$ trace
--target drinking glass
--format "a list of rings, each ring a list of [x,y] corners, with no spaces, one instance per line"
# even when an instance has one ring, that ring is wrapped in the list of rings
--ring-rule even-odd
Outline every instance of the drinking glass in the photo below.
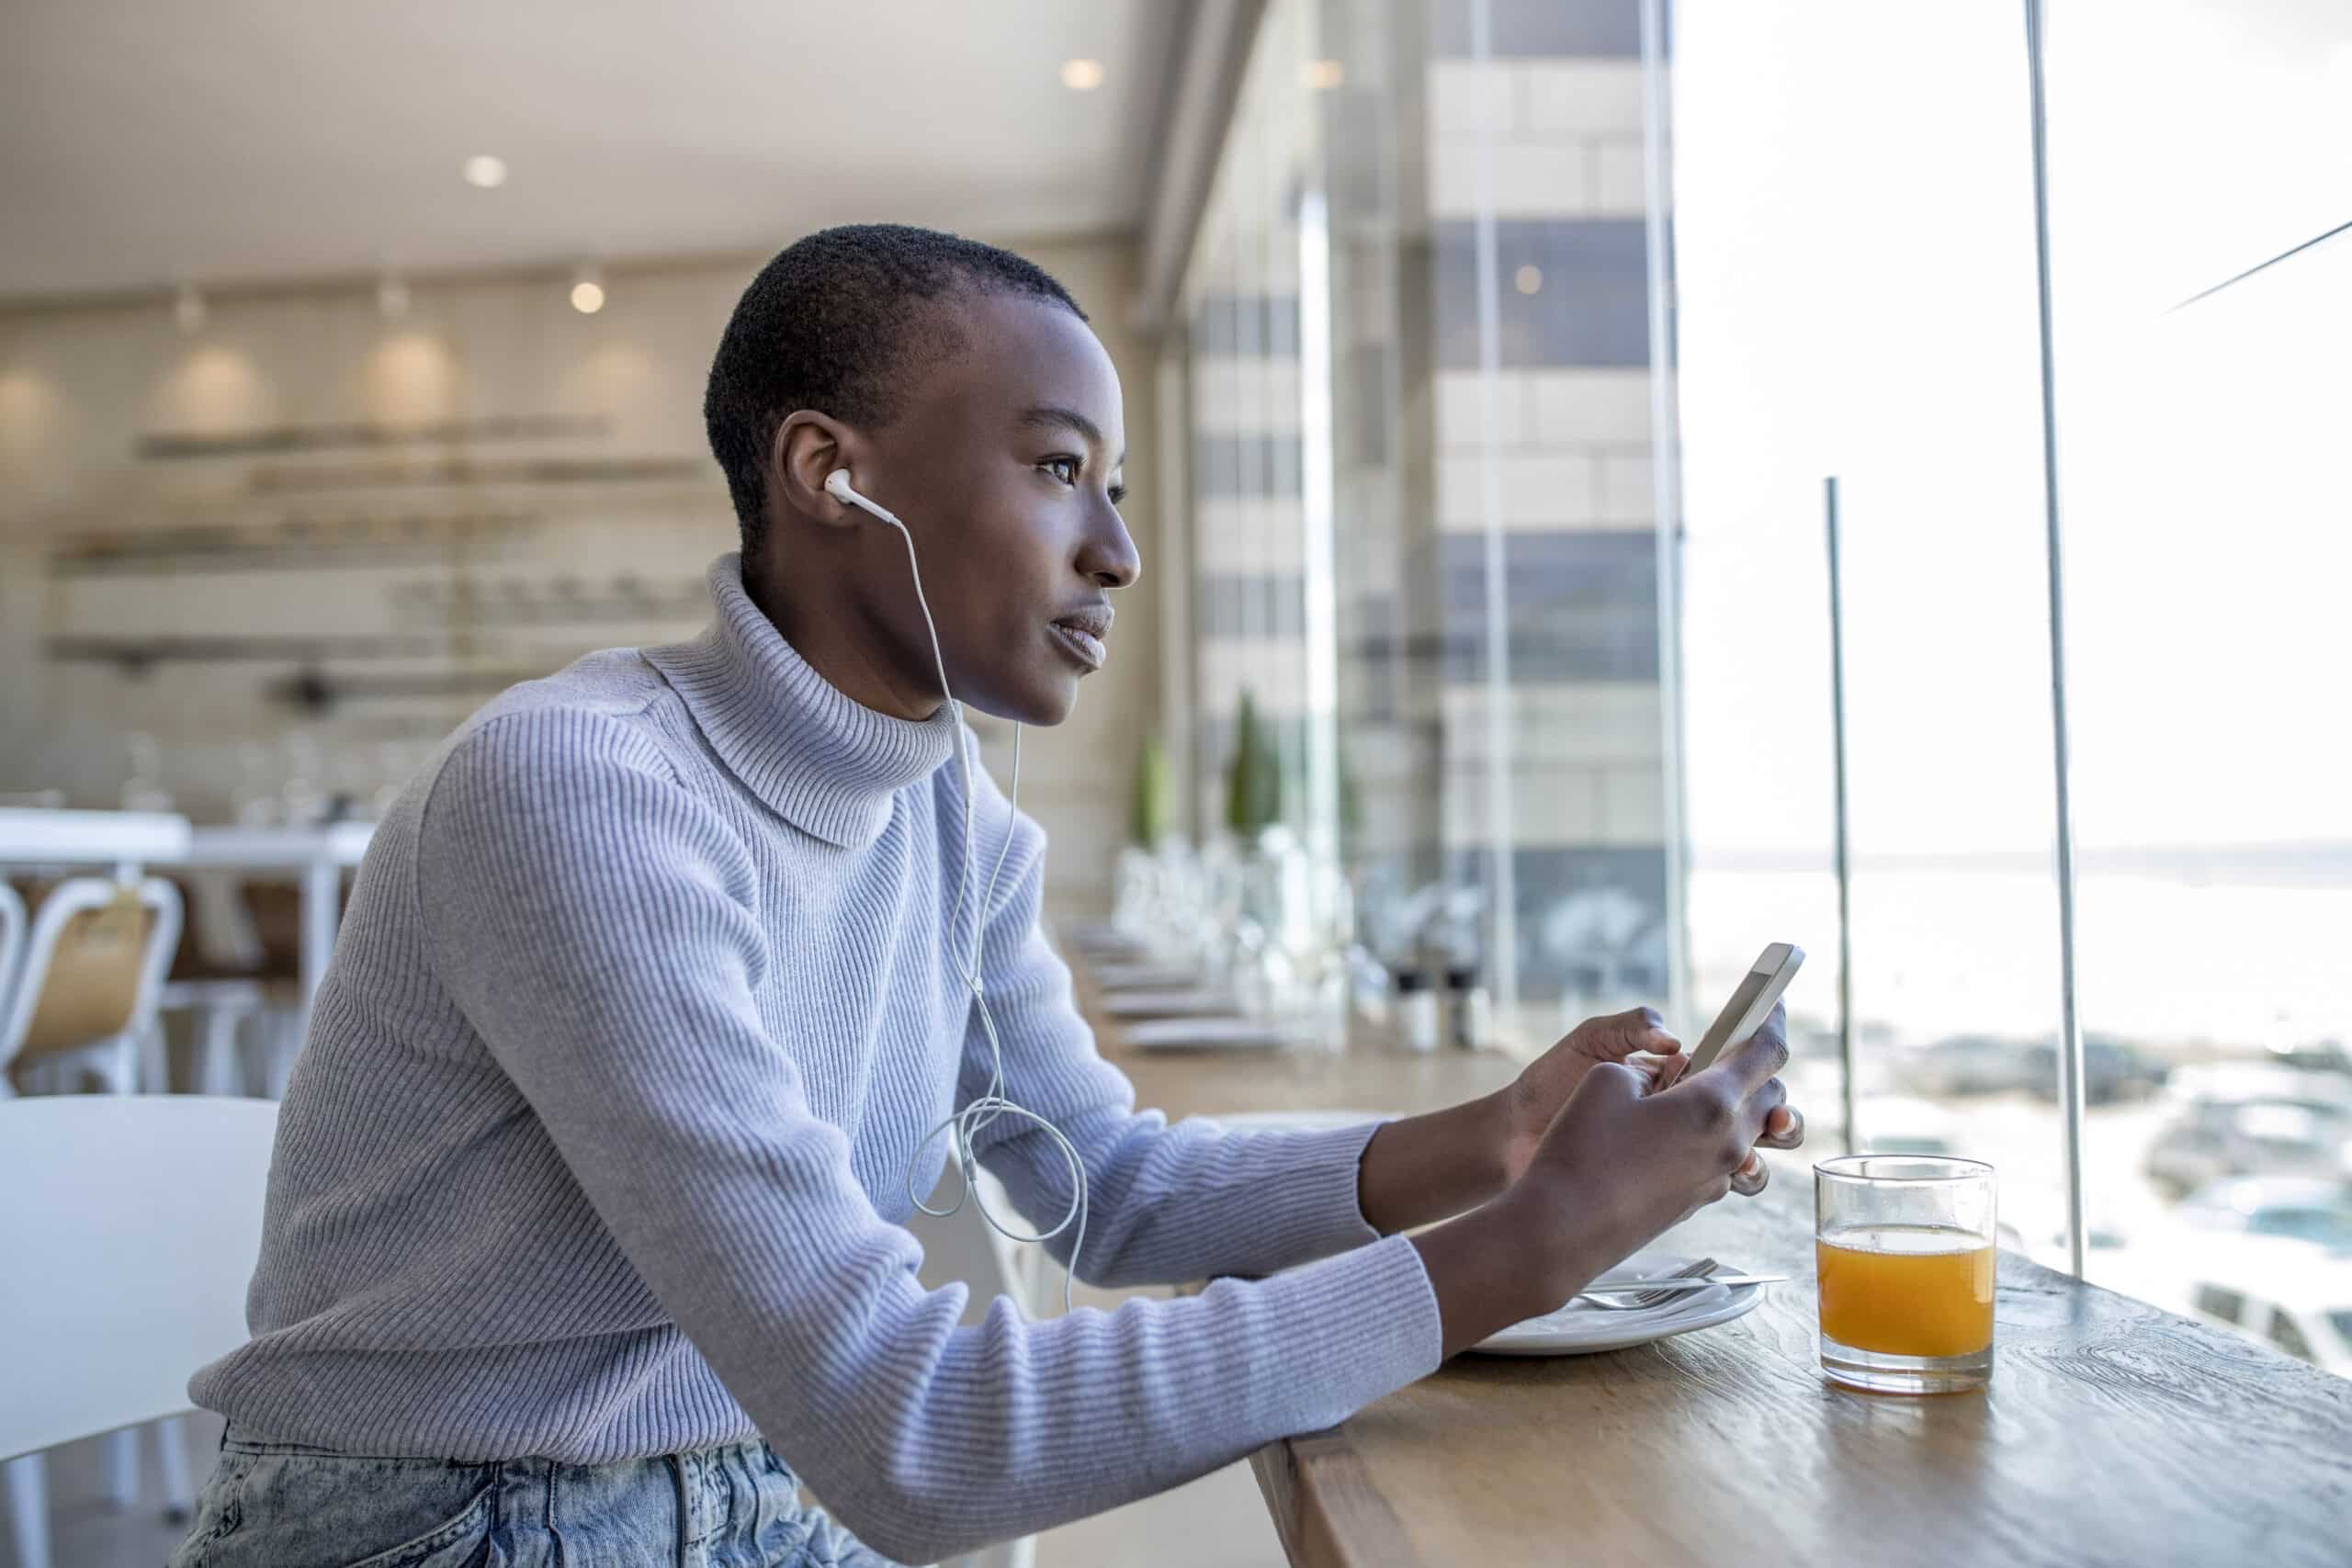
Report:
[[[1871,1392],[1915,1394],[1962,1392],[1985,1386],[1993,1363],[1996,1214],[1995,1169],[1979,1161],[1937,1156],[1860,1155],[1825,1160],[1815,1167],[1821,1366],[1832,1382]]]

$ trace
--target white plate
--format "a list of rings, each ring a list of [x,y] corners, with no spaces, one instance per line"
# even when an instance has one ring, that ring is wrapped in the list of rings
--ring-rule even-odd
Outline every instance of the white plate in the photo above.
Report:
[[[1146,961],[1116,961],[1095,964],[1091,967],[1091,977],[1102,990],[1143,988],[1192,988],[1199,987],[1202,977],[1198,970]]]
[[[1102,955],[1141,954],[1143,945],[1133,937],[1108,924],[1086,924],[1070,927],[1064,934],[1070,945],[1083,952]]]
[[[1140,1050],[1263,1050],[1282,1047],[1284,1042],[1281,1035],[1263,1021],[1238,1016],[1210,1016],[1158,1017],[1123,1024],[1120,1033],[1128,1046]]]
[[[1590,1354],[1626,1348],[1730,1321],[1752,1311],[1760,1300],[1764,1286],[1730,1286],[1687,1292],[1681,1299],[1658,1307],[1637,1311],[1611,1311],[1578,1303],[1510,1326],[1473,1348],[1492,1355],[1532,1357]],[[1611,1281],[1665,1276],[1697,1260],[1693,1258],[1655,1251],[1636,1254],[1604,1277]]]
[[[1102,997],[1103,1010],[1117,1018],[1139,1017],[1143,1018],[1195,1015],[1232,1015],[1235,1000],[1230,995],[1189,988],[1111,990]]]

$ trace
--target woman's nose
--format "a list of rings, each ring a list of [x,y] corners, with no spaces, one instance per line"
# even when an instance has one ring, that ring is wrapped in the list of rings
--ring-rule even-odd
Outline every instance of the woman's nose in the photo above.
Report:
[[[1139,578],[1142,562],[1124,520],[1106,501],[1081,544],[1078,566],[1081,573],[1105,590],[1129,587]]]

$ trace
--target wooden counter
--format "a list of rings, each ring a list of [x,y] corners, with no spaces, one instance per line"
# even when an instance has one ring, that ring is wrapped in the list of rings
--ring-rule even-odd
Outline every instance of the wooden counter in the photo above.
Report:
[[[1920,1399],[1852,1393],[1826,1383],[1816,1366],[1810,1194],[1801,1162],[1776,1162],[1775,1186],[1758,1201],[1726,1200],[1672,1234],[1667,1247],[1794,1278],[1736,1323],[1623,1352],[1534,1361],[1465,1356],[1332,1429],[1267,1446],[1251,1461],[1291,1561],[1313,1568],[1591,1563],[1778,1565],[2194,1563],[2205,1568],[2352,1565],[2352,1383],[2228,1335],[2004,1254],[1997,1288],[1996,1372],[1988,1392]],[[1343,1107],[1417,1112],[1499,1087],[1516,1068],[1510,1058],[1487,1054],[1139,1053],[1092,1007],[1103,1051],[1136,1081],[1140,1102],[1179,1114],[1256,1109]]]
[[[1162,1109],[1171,1121],[1193,1115],[1250,1111],[1359,1110],[1376,1114],[1408,1114],[1435,1110],[1490,1092],[1510,1082],[1521,1064],[1504,1052],[1450,1049],[1419,1054],[1385,1048],[1358,1048],[1343,1051],[1210,1048],[1138,1050],[1129,1044],[1119,1021],[1106,1015],[1082,962],[1073,964],[1077,1000],[1096,1034],[1098,1050],[1136,1084],[1138,1108]]]

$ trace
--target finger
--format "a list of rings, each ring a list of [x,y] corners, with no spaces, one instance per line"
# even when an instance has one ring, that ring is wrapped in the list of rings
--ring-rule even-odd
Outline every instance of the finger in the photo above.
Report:
[[[1623,1063],[1604,1062],[1593,1066],[1577,1087],[1576,1099],[1590,1096],[1612,1102],[1628,1103],[1637,1100],[1649,1091],[1649,1085],[1638,1068]]]
[[[1790,1054],[1785,1036],[1785,1020],[1782,1009],[1777,1006],[1766,1021],[1747,1041],[1738,1043],[1719,1059],[1717,1066],[1732,1074],[1742,1092],[1749,1093],[1780,1073],[1788,1064]]]
[[[1686,1055],[1678,1054],[1657,1058],[1658,1076],[1655,1088],[1659,1090],[1668,1089],[1680,1080],[1688,1069],[1690,1059]]]
[[[1802,1146],[1804,1135],[1804,1120],[1801,1111],[1792,1106],[1784,1104],[1767,1116],[1765,1135],[1759,1142],[1760,1146],[1782,1150],[1792,1150]]]
[[[1730,1180],[1730,1190],[1745,1197],[1753,1197],[1763,1191],[1769,1183],[1770,1176],[1769,1168],[1760,1156],[1751,1155],[1748,1160],[1735,1172]]]
[[[1737,1118],[1740,1140],[1738,1147],[1744,1153],[1763,1144],[1774,1112],[1785,1107],[1786,1094],[1784,1086],[1779,1078],[1770,1078],[1747,1096],[1740,1105]]]
[[[1644,1006],[1610,1017],[1605,1036],[1611,1048],[1620,1056],[1635,1052],[1648,1052],[1661,1055],[1670,1055],[1679,1053],[1683,1047],[1680,1040],[1664,1026],[1662,1015],[1654,1008]]]

